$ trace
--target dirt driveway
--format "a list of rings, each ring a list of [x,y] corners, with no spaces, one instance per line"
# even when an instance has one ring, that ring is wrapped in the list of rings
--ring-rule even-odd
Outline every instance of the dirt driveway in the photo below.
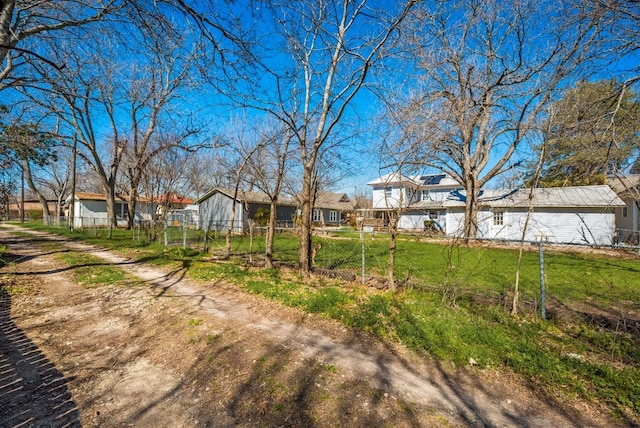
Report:
[[[223,283],[199,283],[185,278],[183,271],[167,272],[102,250],[38,233],[28,236],[12,233],[16,226],[2,225],[0,242],[6,244],[15,261],[0,272],[0,427],[29,426],[116,426],[157,427],[298,426],[302,427],[363,426],[481,426],[534,427],[613,426],[588,405],[568,404],[560,398],[540,395],[507,374],[491,369],[456,369],[418,358],[402,349],[347,329],[335,322],[307,314],[249,295]],[[55,259],[55,253],[69,250],[89,252],[143,280],[129,286],[82,287],[71,281],[72,269]],[[4,285],[20,291],[9,296]]]

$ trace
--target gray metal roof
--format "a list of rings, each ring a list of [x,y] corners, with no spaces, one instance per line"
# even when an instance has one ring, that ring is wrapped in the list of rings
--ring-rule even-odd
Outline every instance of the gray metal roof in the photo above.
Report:
[[[600,207],[604,208],[613,207],[621,207],[626,205],[608,185],[600,185],[596,186],[584,186],[553,188],[533,188],[532,207]],[[512,207],[528,207],[531,189],[516,189],[512,190],[491,190],[483,191],[479,197],[480,206],[507,208]],[[448,207],[464,206],[465,196],[463,192],[453,193],[444,205]]]
[[[348,195],[345,193],[319,192],[315,202],[314,208],[321,209],[327,209],[348,211],[354,209],[355,203],[349,199]],[[238,190],[237,196],[237,200],[249,203],[258,204],[270,204],[270,199],[266,193],[261,192]],[[222,193],[231,199],[233,195],[234,191],[226,188],[219,187],[212,190],[197,200],[196,203],[200,203],[207,199],[216,193]],[[298,206],[299,202],[297,197],[289,197],[282,195],[278,199],[278,205],[283,206]]]

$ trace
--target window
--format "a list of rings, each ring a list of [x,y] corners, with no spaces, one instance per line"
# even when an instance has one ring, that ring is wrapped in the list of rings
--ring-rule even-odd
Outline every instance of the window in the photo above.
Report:
[[[337,211],[332,211],[334,210],[330,211],[329,212],[329,222],[333,223],[337,223],[338,221],[338,215]]]
[[[437,220],[439,217],[439,213],[436,211],[429,211],[429,219],[433,220]]]
[[[386,187],[385,186],[384,191],[385,198],[390,198],[392,195],[392,188],[390,187]]]
[[[628,215],[628,209],[626,206],[622,208],[622,217],[627,217]]]
[[[313,212],[313,221],[316,222],[321,222],[322,220],[322,211],[317,209],[314,209]]]
[[[421,200],[425,201],[430,199],[430,191],[428,190],[422,190]]]
[[[500,211],[495,211],[497,212],[493,212],[493,225],[496,226],[503,226],[504,224],[504,212]]]

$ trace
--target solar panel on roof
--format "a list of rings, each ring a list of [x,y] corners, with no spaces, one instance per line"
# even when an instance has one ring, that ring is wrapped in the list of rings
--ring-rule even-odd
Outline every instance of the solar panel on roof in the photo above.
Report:
[[[446,177],[446,174],[438,174],[436,175],[429,175],[421,176],[420,179],[421,180],[423,185],[435,185],[440,183],[440,181]]]

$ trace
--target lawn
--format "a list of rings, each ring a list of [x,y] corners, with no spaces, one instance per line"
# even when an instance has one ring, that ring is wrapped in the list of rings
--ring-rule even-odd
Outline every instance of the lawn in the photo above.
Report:
[[[517,318],[509,315],[517,255],[517,249],[471,247],[421,241],[414,237],[402,237],[398,243],[398,255],[395,273],[403,285],[397,293],[360,286],[358,281],[347,282],[318,275],[311,279],[300,277],[294,269],[259,270],[246,264],[249,242],[247,237],[234,237],[232,244],[234,257],[222,263],[196,249],[170,248],[133,239],[131,232],[116,230],[111,240],[76,231],[74,237],[104,247],[126,252],[146,261],[186,268],[188,276],[214,285],[218,280],[232,283],[248,291],[302,310],[333,318],[347,325],[402,344],[428,357],[437,358],[453,367],[475,365],[513,371],[550,394],[594,400],[603,403],[620,418],[622,425],[640,419],[640,259],[627,254],[599,255],[574,252],[555,252],[548,247],[545,254],[545,281],[547,289],[549,320],[539,318],[539,268],[537,247],[528,248],[523,255],[520,285],[522,310]],[[316,256],[316,266],[330,270],[360,273],[363,242],[353,232],[314,237],[314,245],[322,245]],[[364,238],[366,275],[383,278],[386,273],[388,242],[384,234]],[[281,266],[296,266],[297,238],[293,235],[277,235],[274,256]],[[254,259],[265,250],[263,239],[259,237],[252,242]],[[224,236],[209,243],[214,257],[224,247]]]

